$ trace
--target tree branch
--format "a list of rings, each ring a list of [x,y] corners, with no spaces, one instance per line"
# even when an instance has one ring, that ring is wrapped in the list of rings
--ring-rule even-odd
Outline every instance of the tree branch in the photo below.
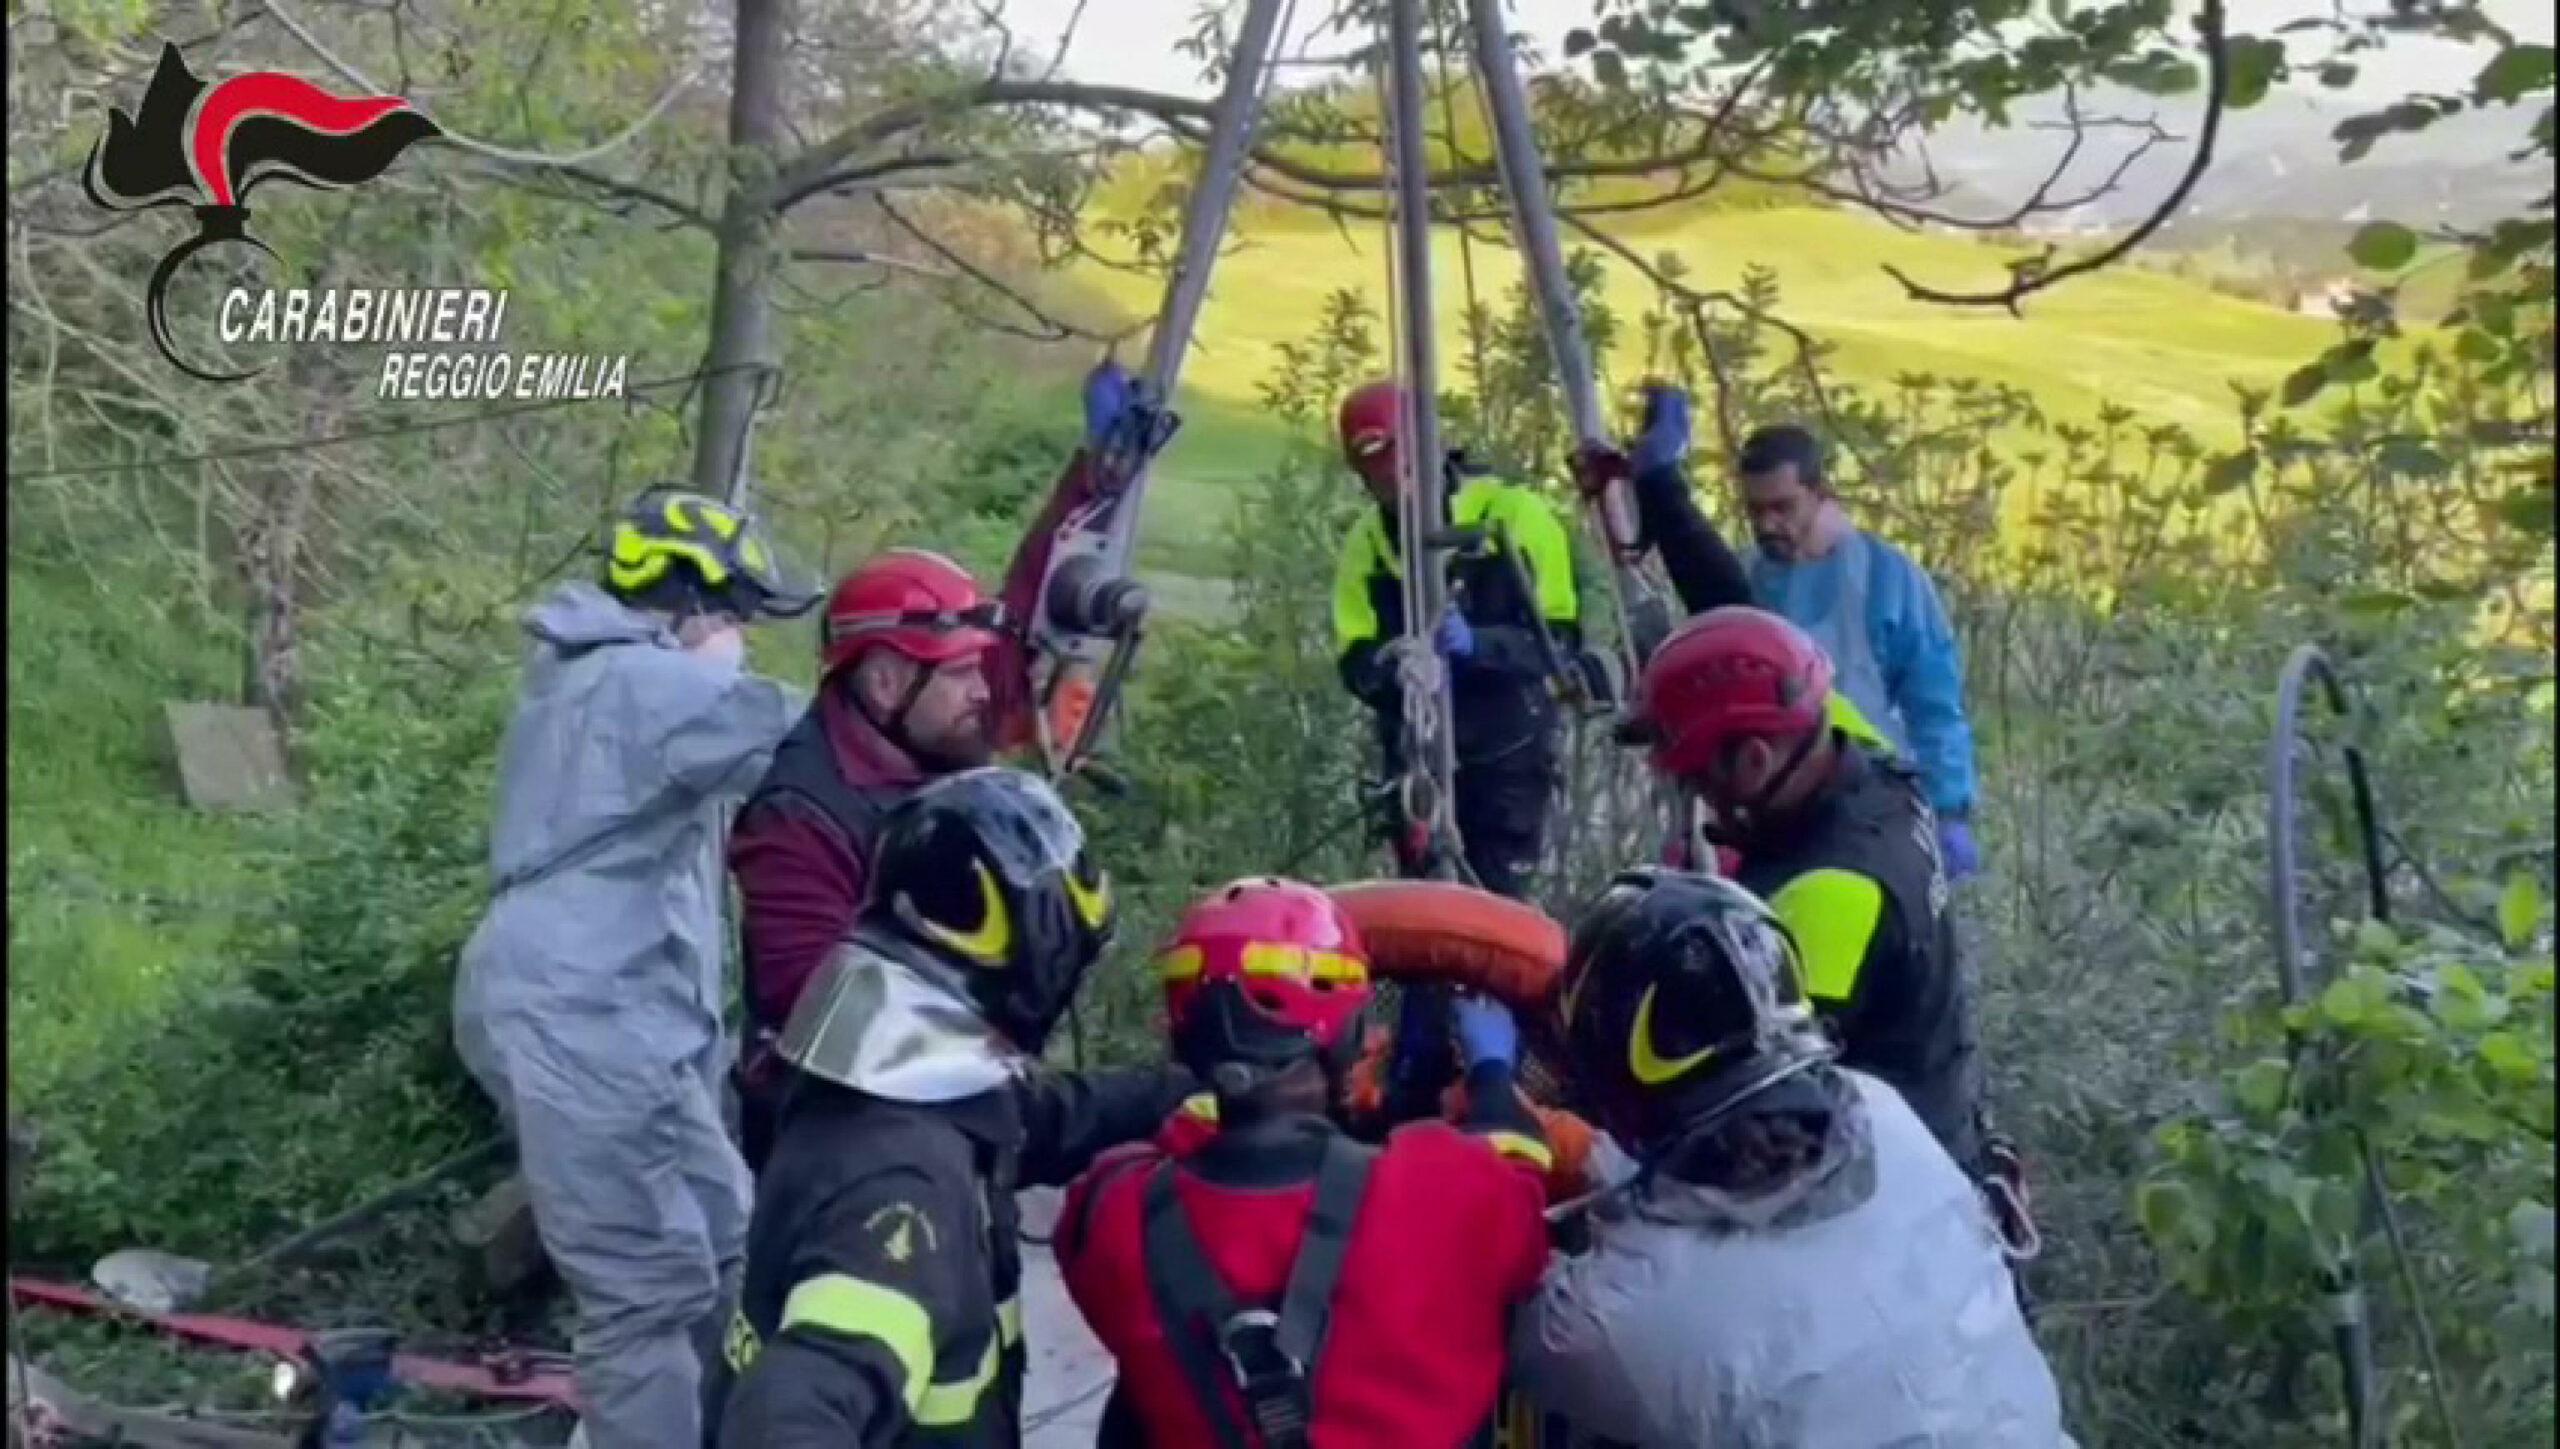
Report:
[[[1144,329],[1143,321],[1116,335],[1102,334],[1060,319],[1018,289],[973,262],[902,213],[885,195],[873,194],[872,202],[893,225],[929,250],[970,281],[1004,299],[1046,329],[1036,333],[992,319],[977,319],[986,325],[1038,340],[1057,341],[1079,338],[1107,343],[1119,341]]]
[[[2176,216],[2211,164],[2228,95],[2228,51],[2223,0],[2205,0],[2198,24],[2208,56],[2207,107],[2194,153],[2184,174],[2159,207],[2118,241],[2091,254],[2060,265],[2048,265],[2053,252],[2049,247],[2041,257],[2011,263],[2013,278],[2008,287],[1992,292],[1952,293],[1925,286],[1889,264],[1883,269],[1901,285],[1910,299],[1951,306],[2002,307],[2017,317],[2021,300],[2065,280],[2099,270],[2129,255]]]
[[[534,167],[491,165],[477,173],[490,180],[568,199],[581,199],[537,186],[538,179],[555,176],[590,187],[607,195],[652,206],[669,213],[678,223],[716,234],[718,227],[716,219],[699,207],[654,189],[608,176],[580,165],[552,163]]]
[[[601,142],[571,153],[549,155],[519,150],[472,138],[439,122],[435,140],[499,163],[557,168],[593,161],[629,143],[662,116],[698,78],[704,63],[697,58],[630,126]],[[351,83],[373,94],[385,94],[386,88],[365,76],[330,50],[278,0],[265,0],[265,9],[323,64]]]

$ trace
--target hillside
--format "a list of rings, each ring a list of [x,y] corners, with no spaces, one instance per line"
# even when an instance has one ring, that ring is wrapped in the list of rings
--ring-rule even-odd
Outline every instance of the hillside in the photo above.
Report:
[[[1912,302],[1882,269],[1887,263],[1942,286],[1990,285],[2013,252],[1962,237],[1907,233],[1848,211],[1796,209],[1674,212],[1615,233],[1647,254],[1678,253],[1698,286],[1730,287],[1754,264],[1777,273],[1785,317],[1838,350],[1829,366],[1841,381],[1875,388],[1913,371],[1965,376],[2027,388],[2053,418],[2087,420],[2111,402],[2226,444],[2237,435],[2232,384],[2270,386],[2331,338],[2331,324],[2218,292],[2199,282],[2134,267],[2103,271],[2033,300],[2023,321],[1994,310],[1959,310]],[[1282,343],[1301,340],[1327,295],[1343,288],[1383,295],[1383,236],[1373,228],[1344,234],[1318,218],[1252,223],[1214,278],[1184,387],[1192,425],[1159,464],[1160,502],[1150,505],[1148,561],[1184,573],[1215,544],[1203,524],[1224,516],[1225,498],[1267,461],[1280,435],[1255,414],[1257,391],[1278,361]],[[1463,355],[1460,249],[1454,233],[1443,236],[1434,256],[1444,380],[1453,380]],[[1078,279],[1138,316],[1155,307],[1158,293],[1150,280],[1097,266]],[[1606,301],[1629,331],[1653,300],[1651,286],[1631,267],[1610,259]],[[1520,275],[1516,257],[1507,250],[1474,246],[1479,295],[1490,303]],[[1616,381],[1631,382],[1643,358],[1621,357]]]

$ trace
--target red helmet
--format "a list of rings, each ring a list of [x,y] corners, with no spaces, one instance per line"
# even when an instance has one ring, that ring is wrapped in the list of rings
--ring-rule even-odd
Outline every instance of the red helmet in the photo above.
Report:
[[[1338,429],[1345,458],[1356,466],[1383,452],[1392,456],[1402,423],[1406,397],[1403,387],[1390,381],[1373,381],[1354,390],[1343,399],[1338,412]]]
[[[1635,719],[1652,745],[1655,768],[1676,778],[1697,775],[1737,738],[1797,736],[1824,725],[1833,675],[1829,658],[1811,638],[1782,617],[1754,608],[1727,605],[1688,619],[1655,650],[1644,666],[1636,692]]]
[[[1310,885],[1268,877],[1234,881],[1191,907],[1156,957],[1176,1056],[1202,1076],[1226,1062],[1277,1067],[1313,1052],[1328,1059],[1358,1046],[1356,1024],[1372,1001],[1368,956],[1353,921],[1328,894]]]
[[[972,576],[947,557],[923,550],[899,549],[881,555],[841,581],[828,599],[822,630],[822,671],[831,675],[877,645],[926,664],[939,664],[991,649],[1006,621],[1001,604],[984,598]]]

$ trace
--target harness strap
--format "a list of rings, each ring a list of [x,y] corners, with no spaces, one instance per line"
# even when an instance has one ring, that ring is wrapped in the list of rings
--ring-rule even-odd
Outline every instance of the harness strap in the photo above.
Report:
[[[1175,1191],[1175,1164],[1168,1159],[1151,1172],[1143,1193],[1143,1228],[1149,1283],[1169,1349],[1191,1385],[1195,1399],[1217,1439],[1219,1449],[1247,1449],[1246,1439],[1228,1409],[1219,1362],[1208,1335],[1234,1315],[1235,1303],[1187,1225]]]
[[[1340,1137],[1329,1140],[1319,1164],[1308,1223],[1285,1291],[1277,1333],[1277,1346],[1289,1359],[1312,1370],[1328,1329],[1334,1292],[1339,1282],[1374,1154]]]
[[[1172,1162],[1161,1163],[1148,1177],[1143,1208],[1149,1278],[1168,1343],[1223,1449],[1246,1449],[1245,1428],[1233,1416],[1223,1384],[1236,1389],[1263,1449],[1306,1449],[1312,1429],[1312,1373],[1320,1357],[1359,1205],[1376,1153],[1338,1135],[1328,1140],[1318,1166],[1311,1212],[1278,1309],[1240,1306],[1212,1265],[1179,1204]]]

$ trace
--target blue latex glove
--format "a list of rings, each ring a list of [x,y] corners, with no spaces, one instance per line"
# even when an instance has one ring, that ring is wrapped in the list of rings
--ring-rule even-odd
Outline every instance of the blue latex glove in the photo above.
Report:
[[[1631,453],[1632,468],[1639,474],[1678,462],[1687,453],[1691,440],[1691,405],[1685,391],[1662,383],[1647,386],[1643,428]]]
[[[1510,1010],[1501,1002],[1467,993],[1455,997],[1450,1011],[1464,1063],[1468,1070],[1492,1061],[1516,1065],[1519,1052],[1519,1031]]]
[[[1083,385],[1083,406],[1088,444],[1099,445],[1113,433],[1133,402],[1136,390],[1133,381],[1114,359],[1106,359],[1089,373]]]
[[[1457,610],[1451,609],[1444,614],[1434,636],[1435,648],[1445,656],[1458,659],[1471,658],[1475,645],[1472,628]]]
[[[1967,822],[1960,818],[1941,817],[1938,821],[1938,839],[1942,863],[1951,882],[1960,882],[1978,873],[1980,869],[1980,853]]]

